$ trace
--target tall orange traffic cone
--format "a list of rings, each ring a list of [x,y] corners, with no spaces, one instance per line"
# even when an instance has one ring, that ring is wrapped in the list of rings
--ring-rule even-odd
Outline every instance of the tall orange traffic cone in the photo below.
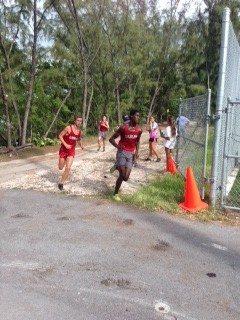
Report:
[[[179,207],[183,209],[191,212],[200,210],[208,208],[208,204],[202,201],[201,201],[199,193],[193,174],[191,167],[187,167],[186,172],[185,194],[184,196],[185,198],[184,202],[179,204]]]
[[[171,158],[167,159],[167,169],[166,167],[167,172],[170,172],[172,174],[178,173],[178,171],[176,167],[175,161],[174,161],[173,157],[169,157]]]

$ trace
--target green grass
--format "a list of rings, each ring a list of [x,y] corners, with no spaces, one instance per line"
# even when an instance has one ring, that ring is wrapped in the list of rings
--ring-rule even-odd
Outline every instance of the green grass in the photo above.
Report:
[[[141,188],[133,195],[128,195],[124,196],[124,200],[128,203],[143,209],[156,210],[164,210],[173,213],[179,213],[180,211],[178,204],[183,201],[184,186],[185,184],[183,177],[178,174],[173,175],[168,174],[160,176],[147,185]]]
[[[196,220],[203,222],[221,222],[230,224],[234,224],[236,222],[230,217],[225,215],[222,211],[216,210],[209,208],[205,210],[194,212],[188,212],[183,210],[179,207],[179,203],[184,202],[184,195],[185,183],[184,179],[181,175],[177,174],[172,175],[166,174],[167,175],[160,176],[147,185],[141,188],[135,193],[132,195],[120,195],[124,202],[136,207],[150,211],[163,211],[173,215],[180,215],[189,219]]]

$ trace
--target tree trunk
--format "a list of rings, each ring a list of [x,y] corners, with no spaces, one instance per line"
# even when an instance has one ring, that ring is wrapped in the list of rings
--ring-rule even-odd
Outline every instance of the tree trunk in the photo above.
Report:
[[[160,75],[159,73],[158,78],[156,84],[154,93],[151,101],[149,110],[148,115],[147,122],[148,124],[149,120],[150,117],[154,112],[155,111],[154,104],[159,92],[160,88],[159,83],[160,79]]]
[[[18,128],[18,134],[20,135],[22,131],[21,121],[17,105],[15,99],[15,98],[12,81],[12,72],[10,60],[10,56],[14,42],[15,41],[12,42],[9,50],[7,51],[4,41],[1,34],[0,35],[0,43],[4,57],[5,57],[6,66],[8,71],[8,81],[11,94],[11,98],[9,97],[11,100],[14,108],[15,114],[17,118]],[[18,25],[17,31],[14,37],[14,39],[16,39],[18,35],[19,31],[19,27]],[[2,79],[2,84],[3,82],[3,77]]]
[[[4,87],[3,82],[2,73],[0,67],[0,87],[3,104],[6,118],[5,120],[6,122],[7,140],[7,147],[10,148],[12,147],[11,127],[9,112],[9,106],[8,108],[7,98]]]
[[[70,95],[72,90],[70,88],[66,95],[64,99],[58,109],[49,127],[43,137],[46,138],[48,135],[52,127],[56,120],[61,109],[64,105],[66,101]]]
[[[87,73],[87,67],[85,63],[84,62],[83,69],[83,90],[82,107],[82,111],[83,125],[86,125],[87,107],[87,96],[88,88]]]
[[[120,100],[119,87],[119,83],[118,78],[119,77],[115,76],[115,106],[117,110],[118,120],[118,124],[120,125],[122,121],[121,110]]]
[[[34,81],[35,77],[36,67],[36,57],[37,39],[38,35],[37,16],[37,6],[36,4],[37,0],[34,0],[33,19],[34,30],[33,31],[33,38],[32,55],[31,57],[32,59],[30,71],[30,77],[28,87],[28,91],[26,104],[23,122],[22,135],[21,139],[21,143],[23,146],[26,142],[27,128],[29,113],[30,111],[32,98]]]
[[[87,111],[86,118],[86,123],[84,125],[85,129],[87,126],[88,121],[91,108],[92,100],[93,99],[94,87],[93,75],[91,75],[91,91],[90,98],[89,98]]]

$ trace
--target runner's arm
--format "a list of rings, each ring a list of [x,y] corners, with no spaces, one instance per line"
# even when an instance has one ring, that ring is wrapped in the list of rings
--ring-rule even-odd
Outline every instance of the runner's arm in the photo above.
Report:
[[[122,148],[116,143],[115,139],[117,139],[121,134],[122,130],[122,126],[120,126],[114,134],[110,137],[109,141],[113,146],[119,150],[122,150]]]
[[[104,125],[108,130],[109,128],[109,124],[107,120],[104,124]]]
[[[139,148],[140,144],[140,140],[142,132],[142,130],[140,130],[138,135],[136,149],[135,154],[136,160],[138,157]]]
[[[83,151],[84,149],[84,147],[82,143],[81,139],[77,141],[79,146],[80,146]]]
[[[70,133],[70,126],[68,126],[64,128],[60,133],[58,137],[61,142],[65,147],[67,149],[71,149],[71,145],[70,145],[65,142],[63,137],[68,134]]]

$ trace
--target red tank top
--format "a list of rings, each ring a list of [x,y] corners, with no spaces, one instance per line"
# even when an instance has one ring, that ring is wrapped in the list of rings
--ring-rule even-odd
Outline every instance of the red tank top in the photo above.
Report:
[[[78,131],[80,132],[76,135],[73,131],[72,126],[70,126],[71,130],[69,134],[64,136],[63,138],[66,143],[72,146],[72,148],[75,148],[76,144],[76,142],[80,140],[81,134],[81,130]]]
[[[104,132],[108,131],[107,127],[104,125],[106,125],[106,121],[101,121],[100,124],[100,129],[98,129],[102,132]]]
[[[129,124],[124,124],[123,127],[120,140],[118,144],[118,145],[122,147],[124,151],[133,152],[134,152],[137,144],[137,139],[140,131],[140,127],[137,125],[134,127],[130,127],[133,129],[129,130]]]

